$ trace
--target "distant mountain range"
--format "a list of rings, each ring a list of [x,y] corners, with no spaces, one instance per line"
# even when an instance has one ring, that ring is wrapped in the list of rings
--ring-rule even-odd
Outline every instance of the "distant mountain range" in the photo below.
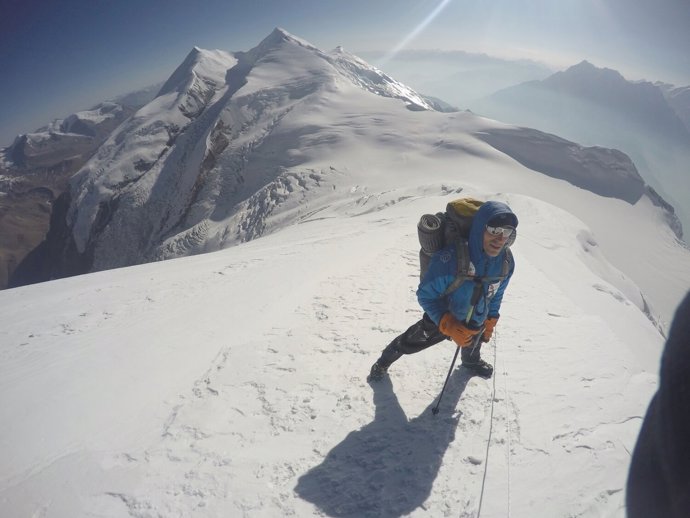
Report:
[[[554,73],[554,69],[530,60],[510,60],[482,54],[459,51],[427,50],[400,50],[392,56],[385,52],[362,52],[357,55],[384,69],[389,74],[420,92],[442,99],[452,105],[465,109],[471,106],[473,101],[480,99],[498,90],[530,80],[543,79]]]
[[[62,162],[85,160],[110,134],[118,125],[132,114],[137,107],[126,106],[113,102],[103,102],[89,110],[75,113],[62,120],[56,120],[48,126],[31,133],[19,135],[11,146],[4,151],[4,161],[22,169],[50,168]]]
[[[598,67],[584,61],[566,70],[556,73],[543,80],[526,82],[497,92],[471,106],[474,112],[514,124],[541,129],[589,146],[596,145],[619,149],[631,157],[644,179],[672,203],[686,227],[690,226],[690,166],[690,87],[679,88],[668,85],[643,81],[627,81],[618,71]]]
[[[690,130],[681,118],[681,114],[690,108],[689,98],[682,93],[688,89],[662,89],[658,85],[642,81],[634,82],[626,80],[619,72],[606,68],[597,68],[586,60],[576,65],[540,81],[531,81],[502,90],[489,97],[492,101],[514,107],[521,106],[524,112],[532,111],[537,116],[577,118],[579,114],[568,109],[587,107],[591,108],[579,115],[580,119],[595,117],[597,122],[605,117],[623,118],[629,123],[642,130],[653,132],[660,137],[686,145],[690,144]],[[577,101],[588,104],[578,106]],[[564,103],[570,101],[574,104],[570,106]]]
[[[20,285],[59,277],[213,251],[266,234],[277,222],[298,221],[330,204],[333,193],[376,184],[381,164],[400,161],[400,175],[410,167],[405,158],[414,149],[414,156],[429,156],[429,163],[412,168],[415,183],[432,174],[436,161],[459,153],[483,156],[475,149],[480,139],[532,169],[602,195],[635,203],[645,195],[661,208],[678,237],[681,231],[671,207],[647,187],[628,156],[602,148],[590,148],[538,131],[507,127],[467,113],[440,113],[448,108],[420,94],[339,47],[328,53],[278,28],[248,53],[194,48],[153,99],[118,124],[69,182],[69,187],[54,201],[48,237],[26,257],[13,273],[10,285]],[[97,112],[61,123],[58,129],[80,130],[75,143],[92,133],[91,143],[109,133],[99,131],[110,112]],[[17,148],[6,151],[7,161],[59,155],[48,146],[49,152],[33,155]],[[404,133],[397,127],[416,128]]]

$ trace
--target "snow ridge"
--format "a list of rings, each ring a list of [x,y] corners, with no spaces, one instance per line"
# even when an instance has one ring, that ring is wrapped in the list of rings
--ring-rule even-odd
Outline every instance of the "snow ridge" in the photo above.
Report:
[[[514,246],[519,268],[504,302],[501,324],[483,355],[495,364],[495,386],[458,368],[453,374],[437,417],[431,413],[455,348],[447,342],[396,363],[383,383],[369,386],[364,379],[371,363],[390,340],[421,315],[413,292],[418,278],[416,217],[458,196],[457,190],[437,183],[404,191],[390,184],[386,192],[360,191],[344,203],[334,204],[273,235],[216,253],[62,280],[0,293],[0,315],[9,322],[0,349],[0,417],[13,426],[0,428],[4,462],[0,488],[0,513],[7,516],[62,515],[210,517],[247,514],[274,516],[477,516],[481,502],[482,516],[534,517],[536,497],[543,516],[622,517],[626,469],[645,405],[654,390],[661,337],[636,307],[610,284],[612,273],[598,275],[581,260],[580,222],[554,206],[526,196],[478,191],[465,194],[503,199],[520,214],[522,233]],[[588,259],[605,267],[604,258],[591,253]],[[37,424],[50,421],[50,435]]]
[[[378,95],[400,99],[406,102],[408,109],[413,110],[435,110],[432,106],[418,93],[372,66],[356,56],[347,52],[342,47],[338,47],[329,54],[330,61],[355,83],[365,89]]]

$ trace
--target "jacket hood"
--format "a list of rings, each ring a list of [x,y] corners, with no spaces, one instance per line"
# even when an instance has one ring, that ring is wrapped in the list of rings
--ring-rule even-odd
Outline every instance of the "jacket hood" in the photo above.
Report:
[[[479,209],[473,218],[469,239],[471,261],[478,266],[488,259],[489,261],[502,259],[501,255],[495,258],[491,258],[483,252],[483,237],[485,227],[491,219],[499,215],[510,215],[514,222],[514,225],[517,229],[518,221],[517,217],[506,203],[495,201],[486,201]]]

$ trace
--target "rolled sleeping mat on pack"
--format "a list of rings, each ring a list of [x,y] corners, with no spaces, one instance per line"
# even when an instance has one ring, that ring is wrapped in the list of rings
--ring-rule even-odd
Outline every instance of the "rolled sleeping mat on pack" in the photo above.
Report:
[[[422,251],[430,255],[443,248],[444,242],[443,220],[442,218],[443,214],[424,214],[420,219],[418,226],[418,236]]]

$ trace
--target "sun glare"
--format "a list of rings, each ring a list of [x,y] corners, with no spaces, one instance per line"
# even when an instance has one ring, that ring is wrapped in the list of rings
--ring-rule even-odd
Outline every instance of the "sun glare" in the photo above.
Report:
[[[408,34],[389,52],[379,61],[379,66],[384,64],[392,59],[412,41],[417,36],[443,11],[452,0],[442,0],[438,6],[419,24]]]

